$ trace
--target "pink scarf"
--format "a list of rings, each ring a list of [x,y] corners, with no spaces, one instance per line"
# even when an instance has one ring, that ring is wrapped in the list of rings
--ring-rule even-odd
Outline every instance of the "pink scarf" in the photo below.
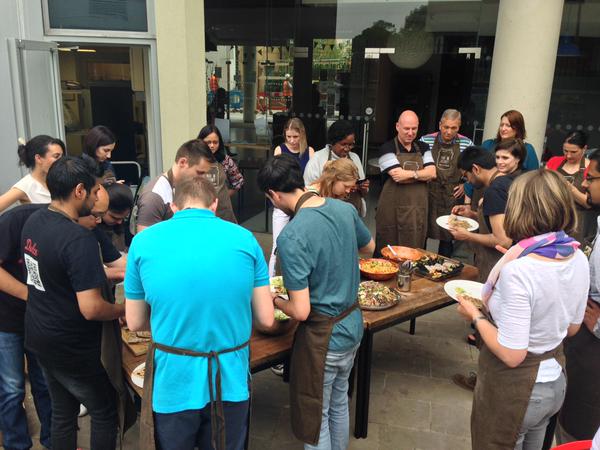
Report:
[[[558,232],[552,232],[537,236],[521,240],[517,244],[512,246],[501,258],[491,271],[482,289],[482,300],[486,305],[492,294],[495,285],[498,279],[503,266],[509,262],[532,253],[545,257],[553,259],[565,259],[571,257],[581,244],[562,231]]]

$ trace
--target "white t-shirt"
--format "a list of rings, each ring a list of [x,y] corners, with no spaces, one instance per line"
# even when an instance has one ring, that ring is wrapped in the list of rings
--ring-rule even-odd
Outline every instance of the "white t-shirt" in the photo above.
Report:
[[[589,288],[589,265],[584,253],[579,250],[570,259],[550,261],[528,256],[508,262],[502,269],[493,293],[488,303],[491,314],[498,327],[498,342],[505,347],[512,349],[527,349],[530,353],[540,354],[553,349],[559,345],[565,337],[570,324],[579,324],[583,321]],[[560,376],[561,368],[555,358],[541,362],[536,382],[547,382],[556,380]]]
[[[599,428],[593,439],[591,450],[600,450],[600,428]]]
[[[35,204],[42,203],[51,203],[51,198],[50,193],[46,187],[33,178],[31,174],[28,174],[16,183],[15,183],[13,187],[18,189],[25,193],[29,199],[30,202]]]

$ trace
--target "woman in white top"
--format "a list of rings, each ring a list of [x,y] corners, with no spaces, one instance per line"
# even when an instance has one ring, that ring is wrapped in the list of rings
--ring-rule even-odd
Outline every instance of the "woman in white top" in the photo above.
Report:
[[[50,203],[50,194],[46,185],[46,177],[49,169],[56,160],[63,156],[65,148],[64,144],[61,140],[45,135],[39,135],[26,142],[28,143],[21,142],[18,148],[18,155],[20,164],[28,168],[31,172],[20,180],[4,194],[0,196],[0,213],[16,202],[25,203]]]
[[[297,159],[299,163],[303,175],[307,164],[314,154],[314,149],[307,144],[307,137],[305,128],[300,118],[291,118],[284,124],[284,132],[285,142],[278,146],[274,150],[274,156],[282,154],[288,154]],[[273,243],[272,250],[269,262],[269,276],[274,277],[276,270],[276,241],[278,236],[290,219],[290,217],[278,208],[274,207],[272,217],[272,227]]]
[[[565,337],[574,335],[579,329],[584,316],[589,284],[589,270],[588,261],[575,240],[567,235],[575,229],[576,215],[573,199],[567,184],[556,172],[539,170],[522,175],[513,182],[509,191],[504,224],[506,234],[517,244],[511,247],[492,270],[482,292],[482,300],[489,315],[483,313],[466,298],[459,296],[459,312],[473,322],[482,339],[471,421],[472,447],[479,449],[513,449],[541,450],[549,419],[560,410],[565,395],[564,356],[562,352],[562,342]]]

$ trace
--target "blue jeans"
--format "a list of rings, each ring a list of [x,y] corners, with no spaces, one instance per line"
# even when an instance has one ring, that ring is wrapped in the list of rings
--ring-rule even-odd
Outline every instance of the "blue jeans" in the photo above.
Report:
[[[78,414],[82,403],[88,410],[91,421],[90,450],[115,450],[118,426],[117,401],[117,394],[100,362],[90,370],[89,374],[81,375],[77,371],[54,367],[42,361],[43,367],[52,401],[52,450],[71,450],[77,447]]]
[[[354,363],[354,359],[358,346],[348,351],[339,353],[328,351],[326,359],[323,392],[323,402],[322,421],[318,445],[314,446],[306,444],[304,446],[305,450],[345,450],[349,443],[349,409],[348,398],[349,376]]]
[[[210,403],[200,410],[187,410],[175,413],[154,413],[155,435],[158,450],[192,450],[197,447],[201,449],[212,449],[211,439],[212,435],[211,428],[211,408]],[[244,450],[248,428],[249,407],[250,401],[242,402],[223,402],[223,407],[225,419],[226,450]]]
[[[29,433],[26,415],[23,405],[25,397],[25,387],[24,354],[27,359],[29,378],[35,406],[41,424],[40,441],[45,447],[50,448],[51,402],[42,370],[36,358],[24,349],[24,338],[21,334],[0,332],[0,430],[3,434],[5,450],[16,450],[29,449],[33,446]]]

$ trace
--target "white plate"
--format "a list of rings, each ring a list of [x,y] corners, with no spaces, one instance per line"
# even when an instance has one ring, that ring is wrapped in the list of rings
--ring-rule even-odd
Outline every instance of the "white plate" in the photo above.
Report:
[[[451,215],[445,215],[437,218],[436,223],[441,227],[447,230],[451,229],[450,228],[448,221]],[[456,216],[463,220],[467,221],[470,226],[467,230],[471,232],[477,230],[479,226],[478,222],[470,218],[465,217],[461,216]]]
[[[275,277],[271,277],[270,280],[270,286],[271,292],[275,292],[273,288],[273,280],[278,279],[282,279],[282,276],[277,276]],[[280,297],[284,299],[289,300],[289,298],[287,294],[279,294]]]
[[[140,376],[135,373],[139,371],[139,370],[145,367],[145,362],[137,366],[134,370],[131,375],[132,382],[137,386],[141,388],[143,388],[144,381],[143,377]]]
[[[478,282],[467,280],[452,280],[444,284],[444,290],[452,299],[457,300],[456,288],[461,288],[465,290],[467,295],[478,299],[482,299],[482,292],[483,284]]]

